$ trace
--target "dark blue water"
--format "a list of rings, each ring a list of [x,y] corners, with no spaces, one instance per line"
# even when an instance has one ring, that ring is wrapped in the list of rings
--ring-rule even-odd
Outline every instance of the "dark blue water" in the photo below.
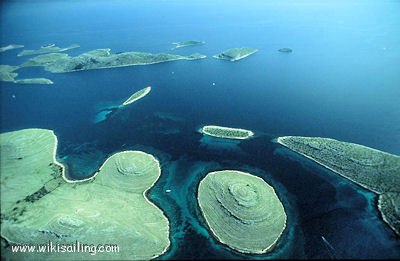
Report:
[[[1,44],[24,44],[26,49],[35,49],[50,42],[64,47],[75,42],[82,47],[67,52],[72,55],[98,48],[110,48],[115,52],[125,51],[168,52],[179,54],[204,53],[210,58],[194,61],[179,61],[160,64],[60,74],[47,73],[39,67],[18,70],[19,78],[46,77],[56,82],[52,86],[1,84],[1,132],[33,127],[54,129],[59,139],[58,157],[69,167],[71,177],[80,178],[90,176],[109,155],[121,150],[138,149],[154,154],[161,161],[163,174],[149,195],[165,212],[171,223],[171,250],[161,257],[165,259],[194,258],[396,258],[400,257],[400,240],[381,219],[375,206],[377,199],[375,195],[270,141],[280,135],[322,136],[361,144],[400,155],[400,3],[396,1],[351,1],[313,2],[287,1],[277,4],[256,1],[244,4],[221,1],[217,3],[201,1],[39,1],[1,2]],[[209,233],[199,212],[196,197],[197,184],[208,172],[227,168],[248,171],[263,178],[275,187],[288,215],[288,228],[273,253],[259,256],[238,254],[219,244]],[[256,138],[243,142],[224,142],[204,137],[196,131],[205,123],[250,129],[256,132]],[[106,122],[93,123],[95,116],[100,108],[120,103],[135,91],[149,85],[153,86],[150,94]],[[231,63],[209,57],[228,48],[243,46],[258,48],[259,52],[239,62]],[[29,57],[16,57],[19,49],[0,54],[1,64],[17,65]],[[171,50],[171,41],[204,40],[207,45]],[[295,51],[290,54],[276,52],[282,47],[290,47]]]

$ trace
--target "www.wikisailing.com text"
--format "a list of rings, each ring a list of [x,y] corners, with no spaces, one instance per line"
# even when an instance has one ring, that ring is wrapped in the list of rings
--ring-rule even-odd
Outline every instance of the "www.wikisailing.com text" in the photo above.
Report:
[[[15,244],[11,245],[11,249],[13,253],[88,253],[92,255],[96,255],[98,253],[108,252],[109,253],[118,253],[119,249],[118,245],[114,244],[97,244],[99,245],[91,244],[87,244],[76,241],[73,243],[67,244],[52,243],[54,242],[50,241],[45,244]]]

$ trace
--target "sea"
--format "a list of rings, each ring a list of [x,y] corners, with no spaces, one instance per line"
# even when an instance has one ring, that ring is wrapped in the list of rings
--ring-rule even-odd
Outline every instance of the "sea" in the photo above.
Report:
[[[20,1],[1,1],[1,45],[22,44],[28,49],[37,49],[41,46],[54,43],[62,48],[75,43],[81,47],[65,52],[74,55],[100,48],[111,48],[111,53],[131,51],[188,55],[194,53],[204,53],[208,58],[191,61],[177,61],[148,65],[51,74],[38,67],[18,69],[19,79],[42,77],[52,79],[54,85],[25,85],[1,82],[1,132],[32,128],[53,129],[59,140],[57,158],[68,166],[70,179],[82,179],[93,175],[106,158],[119,151],[140,150],[154,155],[160,162],[163,174],[147,195],[169,218],[171,247],[160,259],[277,259],[296,258],[321,259],[400,258],[400,238],[383,221],[377,209],[376,195],[274,142],[277,137],[291,135],[325,137],[361,144],[400,156],[400,2],[383,0],[243,1],[180,0],[50,1]],[[261,255],[241,254],[218,242],[210,232],[201,215],[196,197],[199,182],[209,172],[224,169],[242,170],[260,177],[275,188],[288,216],[287,227],[273,252]],[[204,124],[248,129],[256,133],[253,138],[243,141],[228,141],[204,136],[198,131]],[[102,110],[119,104],[135,92],[147,86],[153,87],[148,95],[107,120],[96,122],[96,115]],[[213,59],[213,55],[233,47],[250,47],[258,49],[257,53],[236,62]],[[22,48],[0,53],[0,64],[19,65],[31,56],[16,57]],[[173,42],[190,40],[205,41],[204,45],[173,49]],[[278,52],[282,48],[292,48],[292,53]]]

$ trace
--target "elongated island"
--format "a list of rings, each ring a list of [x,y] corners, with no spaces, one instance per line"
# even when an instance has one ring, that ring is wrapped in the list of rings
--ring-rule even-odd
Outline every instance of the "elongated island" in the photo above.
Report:
[[[18,56],[37,55],[42,54],[53,53],[62,52],[80,47],[79,45],[75,44],[65,47],[59,47],[54,45],[56,44],[48,44],[50,45],[42,46],[36,50],[24,50],[17,55]]]
[[[184,47],[193,46],[203,45],[206,43],[202,41],[185,41],[183,42],[177,42],[171,43],[175,45],[176,46],[172,49],[175,49]]]
[[[274,188],[269,185],[262,179],[256,176],[244,172],[233,170],[225,170],[208,173],[200,183],[198,189],[198,202],[203,216],[209,228],[218,241],[237,251],[244,253],[260,254],[272,251],[272,250],[281,236],[286,226],[287,217],[283,206],[276,194]]]
[[[72,181],[65,179],[65,167],[56,160],[57,138],[52,131],[41,129],[27,129],[0,134],[1,156],[1,236],[6,242],[2,247],[2,258],[16,260],[28,259],[33,260],[146,260],[158,257],[169,249],[169,222],[161,210],[146,197],[147,190],[152,187],[161,174],[160,164],[154,156],[141,151],[123,151],[109,157],[94,176],[82,181]],[[54,251],[27,253],[11,253],[10,244],[49,244],[50,241],[54,246],[67,245],[74,246],[79,251],[58,253]],[[93,253],[93,246],[112,244],[114,251]]]
[[[131,95],[128,99],[123,102],[120,106],[121,107],[128,105],[146,96],[151,90],[151,86],[148,86],[138,91]]]
[[[214,137],[230,139],[247,139],[255,135],[252,131],[238,128],[234,128],[224,127],[212,125],[206,125],[208,126],[203,126],[200,130],[200,132],[206,135],[212,136]]]
[[[17,79],[13,82],[20,84],[53,84],[54,82],[49,79],[45,78],[29,78],[25,79]]]
[[[3,47],[0,47],[0,52],[2,52],[15,49],[23,48],[24,46],[25,45],[11,44]]]
[[[241,48],[235,48],[229,49],[219,54],[217,54],[213,56],[214,58],[226,60],[231,61],[237,61],[249,56],[257,52],[259,50],[252,48],[247,47],[243,47]]]
[[[54,84],[52,83],[54,82],[49,79],[45,78],[35,78],[19,79],[15,79],[18,75],[18,73],[14,72],[20,68],[19,66],[1,65],[0,66],[0,81],[10,82],[20,84]]]
[[[379,195],[378,209],[379,209],[385,222],[400,236],[400,156],[394,155],[361,145],[328,138],[291,136],[286,136],[277,138],[278,143],[310,159],[357,184]]]
[[[111,49],[105,48],[107,49],[97,49],[83,53],[77,56],[70,56],[64,53],[52,53],[40,55],[32,58],[21,64],[20,67],[42,66],[47,71],[54,73],[58,73],[79,71],[95,69],[99,69],[121,67],[139,65],[145,65],[180,60],[195,60],[204,58],[207,56],[197,53],[187,56],[161,53],[157,54],[138,52],[132,52],[110,53]]]

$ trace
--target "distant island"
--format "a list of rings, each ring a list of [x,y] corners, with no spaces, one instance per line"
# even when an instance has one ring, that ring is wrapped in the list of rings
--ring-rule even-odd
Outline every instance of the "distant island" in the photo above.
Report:
[[[11,44],[0,48],[0,52],[2,52],[15,49],[23,48],[25,46],[23,45]]]
[[[400,156],[398,156],[357,144],[326,138],[312,137],[287,136],[278,138],[277,142],[298,153],[312,160],[359,185],[379,195],[378,207],[382,215],[384,221],[400,236],[400,223],[398,218],[400,214]]]
[[[209,126],[203,126],[200,130],[201,133],[211,136],[220,138],[233,139],[247,139],[255,135],[254,134],[253,132],[248,130],[238,128],[234,128],[224,127],[212,125],[207,125]]]
[[[289,53],[293,52],[293,50],[289,48],[282,48],[277,51],[285,53]]]
[[[35,50],[24,50],[17,55],[18,56],[37,55],[41,54],[52,53],[61,52],[73,49],[80,47],[79,45],[75,44],[73,44],[67,47],[62,48],[60,47],[55,46],[55,44],[49,44],[47,45],[41,46],[39,49]]]
[[[229,49],[219,54],[213,56],[214,58],[226,60],[231,61],[236,61],[244,58],[258,51],[259,50],[252,48],[244,47],[242,48],[235,48]]]
[[[276,194],[274,189],[262,179],[245,172],[233,170],[225,170],[208,173],[200,183],[198,189],[198,202],[203,216],[208,226],[218,241],[229,246],[231,248],[243,253],[261,254],[271,251],[276,244],[285,229],[287,217],[283,205]]]
[[[1,215],[2,223],[1,236],[5,243],[2,247],[2,256],[17,260],[29,259],[40,260],[86,260],[94,256],[82,244],[115,244],[119,251],[107,252],[97,252],[95,258],[103,260],[147,260],[155,258],[164,253],[170,247],[169,234],[169,222],[161,210],[146,197],[147,190],[152,187],[161,174],[160,164],[154,156],[140,151],[125,151],[114,154],[106,160],[93,177],[79,181],[68,180],[65,174],[66,168],[56,160],[57,138],[53,131],[41,129],[26,129],[0,134],[1,155]],[[80,251],[60,253],[53,251],[28,253],[12,252],[9,244],[47,244],[50,242],[60,244],[68,244],[82,242]]]
[[[151,86],[148,86],[136,92],[132,95],[125,101],[120,105],[120,107],[128,105],[146,96],[151,90]]]
[[[139,65],[145,65],[165,62],[179,60],[193,60],[202,59],[207,56],[197,53],[187,56],[159,53],[161,54],[156,54],[140,52],[123,52],[115,54],[110,53],[110,49],[96,49],[74,57],[68,55],[64,53],[56,53],[46,54],[34,57],[23,63],[20,67],[43,66],[45,70],[54,73],[59,73],[98,69],[120,67]]]
[[[175,45],[176,46],[172,49],[174,49],[190,46],[204,45],[206,43],[202,41],[186,41],[184,42],[177,42],[171,43]]]

